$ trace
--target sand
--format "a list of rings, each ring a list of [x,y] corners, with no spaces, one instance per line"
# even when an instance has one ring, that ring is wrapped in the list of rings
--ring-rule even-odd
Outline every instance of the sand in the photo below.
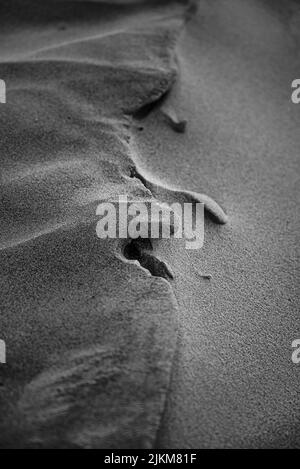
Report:
[[[279,2],[241,0],[200,1],[197,11],[193,2],[151,1],[9,1],[0,5],[0,76],[7,84],[7,104],[0,106],[1,207],[0,258],[0,334],[7,344],[7,365],[0,368],[0,447],[147,448],[254,447],[299,446],[299,372],[291,360],[291,342],[300,335],[296,265],[300,111],[290,100],[290,83],[299,73],[298,4],[292,1],[283,9]],[[96,235],[96,205],[122,194],[142,200],[205,202],[207,216],[204,249],[187,252],[183,240],[158,240],[135,251],[139,262],[128,257],[120,240],[99,240]]]

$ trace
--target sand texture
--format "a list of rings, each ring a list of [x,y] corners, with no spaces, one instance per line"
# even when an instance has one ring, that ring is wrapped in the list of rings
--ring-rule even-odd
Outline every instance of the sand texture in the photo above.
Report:
[[[7,103],[0,106],[0,337],[7,343],[7,365],[0,367],[0,447],[67,448],[123,448],[298,447],[300,443],[299,369],[291,362],[291,342],[300,335],[297,264],[297,217],[299,194],[300,109],[290,103],[290,84],[300,71],[299,3],[290,0],[284,9],[279,1],[259,0],[148,1],[6,0],[0,3],[0,77],[7,83]],[[96,235],[96,208],[100,202],[115,200],[120,195],[148,202],[204,202],[206,211],[205,242],[203,250],[186,251],[184,240],[147,240],[130,247],[130,240],[99,240]]]

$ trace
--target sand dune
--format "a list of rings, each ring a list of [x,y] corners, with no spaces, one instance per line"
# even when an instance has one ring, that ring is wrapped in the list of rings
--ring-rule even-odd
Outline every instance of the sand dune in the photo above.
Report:
[[[4,49],[0,70],[8,85],[8,104],[0,109],[1,195],[1,301],[1,332],[8,345],[8,366],[4,372],[1,396],[1,446],[42,447],[150,447],[154,445],[168,388],[173,357],[176,345],[176,302],[169,284],[162,278],[153,279],[150,273],[164,278],[165,265],[152,254],[140,253],[140,265],[120,256],[120,242],[97,241],[95,230],[97,204],[123,194],[143,200],[155,199],[159,190],[175,200],[204,198],[212,215],[224,217],[222,210],[209,197],[172,190],[140,176],[136,168],[139,159],[132,141],[133,116],[159,100],[171,89],[177,73],[174,47],[185,20],[185,8],[177,5],[166,14],[164,8],[157,7],[152,12],[153,20],[135,27],[101,32],[79,36],[77,31],[69,37],[42,47],[44,33],[41,29],[46,13],[34,1],[27,4],[37,16],[27,17],[24,7],[16,2],[7,9],[5,38],[15,30],[23,36],[24,53]],[[62,8],[66,30],[76,22],[64,2],[57,2],[54,8]],[[110,21],[110,7],[97,10],[102,23]],[[51,12],[55,2],[47,2],[46,11]],[[89,11],[90,5],[83,4],[83,11]]]
[[[0,77],[7,83],[7,104],[0,106],[0,264],[0,332],[7,345],[8,365],[0,368],[0,447],[146,448],[167,447],[295,446],[299,444],[297,377],[289,358],[289,345],[300,331],[296,308],[296,279],[294,274],[296,179],[299,146],[297,110],[288,106],[289,80],[295,77],[300,60],[296,50],[298,5],[290,1],[290,14],[263,0],[202,1],[196,14],[195,2],[142,0],[91,1],[71,0],[11,0],[0,4]],[[99,240],[96,236],[96,206],[123,194],[132,199],[206,203],[206,242],[200,253],[187,253],[183,240],[156,240],[148,252],[147,245],[135,246],[134,256],[126,255],[121,240]]]

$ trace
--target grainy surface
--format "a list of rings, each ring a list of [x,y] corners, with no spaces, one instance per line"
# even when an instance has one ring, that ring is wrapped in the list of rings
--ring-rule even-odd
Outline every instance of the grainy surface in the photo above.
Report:
[[[291,81],[300,75],[299,3],[262,0],[200,0],[198,10],[188,1],[65,1],[11,0],[0,4],[0,78],[7,82],[7,104],[0,106],[0,250],[0,332],[7,345],[8,364],[0,369],[0,447],[200,448],[205,447],[300,447],[299,368],[291,362],[291,342],[300,336],[298,256],[297,245],[299,190],[300,108],[291,103]],[[207,212],[217,224],[207,217],[204,248],[198,251],[186,251],[183,240],[154,241],[147,270],[121,256],[121,242],[96,239],[96,204],[123,194],[146,200],[155,197],[161,202],[206,200]],[[168,281],[150,274],[159,272],[166,265],[174,278]]]

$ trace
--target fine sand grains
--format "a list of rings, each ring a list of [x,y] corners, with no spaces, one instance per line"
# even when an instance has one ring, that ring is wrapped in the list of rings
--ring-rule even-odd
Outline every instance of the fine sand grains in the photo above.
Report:
[[[7,104],[0,107],[0,220],[1,296],[0,305],[1,337],[7,344],[7,367],[1,367],[0,412],[0,446],[5,447],[103,447],[110,448],[151,447],[155,442],[168,387],[176,341],[176,303],[169,283],[162,278],[153,278],[150,274],[152,267],[160,277],[161,265],[155,256],[141,253],[141,264],[150,268],[146,270],[117,256],[117,242],[97,240],[95,230],[95,211],[98,203],[123,194],[144,199],[162,196],[180,200],[203,200],[212,216],[223,224],[227,217],[217,204],[206,196],[172,190],[146,179],[136,169],[138,158],[131,143],[132,116],[147,109],[164,97],[176,80],[177,69],[174,48],[188,11],[186,2],[100,2],[14,1],[1,3],[0,20],[1,29],[0,76],[7,82]],[[176,130],[183,130],[183,125],[170,116]]]

